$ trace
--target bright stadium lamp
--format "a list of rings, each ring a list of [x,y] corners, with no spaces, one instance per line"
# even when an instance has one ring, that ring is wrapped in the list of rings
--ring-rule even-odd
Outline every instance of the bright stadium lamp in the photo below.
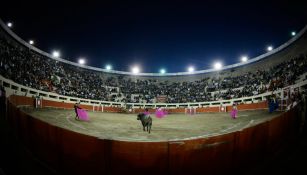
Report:
[[[272,51],[273,50],[273,46],[268,46],[267,49],[267,51]]]
[[[246,56],[242,56],[241,59],[242,62],[246,62],[248,59],[248,57]]]
[[[60,52],[55,50],[55,51],[52,52],[52,56],[56,58],[60,57]]]
[[[222,68],[222,64],[220,62],[216,62],[214,65],[214,69],[219,70]]]
[[[112,66],[110,65],[106,65],[106,69],[109,70],[113,69],[112,68]]]
[[[9,28],[13,27],[13,23],[12,22],[8,22],[7,25]]]
[[[160,72],[161,74],[165,74],[166,72],[166,70],[165,69],[161,69]]]
[[[32,45],[34,44],[34,41],[33,40],[29,40],[29,44]]]
[[[295,36],[296,34],[295,30],[294,32],[293,30],[291,33],[292,36]]]
[[[136,66],[132,68],[132,73],[134,74],[138,74],[140,71],[139,67]]]
[[[194,72],[195,68],[194,70],[194,67],[190,66],[189,68],[188,66],[188,72]]]
[[[80,63],[78,64],[84,65],[85,63],[85,59],[83,58],[79,58],[78,62]]]

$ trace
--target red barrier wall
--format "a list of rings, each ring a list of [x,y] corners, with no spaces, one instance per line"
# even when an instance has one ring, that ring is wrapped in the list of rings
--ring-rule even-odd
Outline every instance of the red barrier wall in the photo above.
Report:
[[[90,136],[78,133],[45,123],[26,114],[16,107],[16,105],[24,102],[29,104],[34,102],[28,99],[12,97],[9,99],[7,109],[9,122],[19,138],[29,150],[41,160],[62,174],[129,174],[199,174],[223,174],[235,172],[239,169],[245,168],[270,155],[289,140],[295,136],[298,130],[298,114],[296,108],[284,113],[277,117],[269,121],[231,133],[205,138],[186,140],[154,142],[132,142],[113,140],[105,140]]]
[[[206,107],[202,108],[197,108],[197,113],[210,112],[219,112],[220,108],[219,110],[219,107]]]
[[[263,109],[268,109],[268,105],[266,101],[257,103],[245,104],[239,104],[237,107],[237,108],[239,111],[248,110]],[[232,110],[232,106],[227,106],[226,109],[226,111],[230,111]]]

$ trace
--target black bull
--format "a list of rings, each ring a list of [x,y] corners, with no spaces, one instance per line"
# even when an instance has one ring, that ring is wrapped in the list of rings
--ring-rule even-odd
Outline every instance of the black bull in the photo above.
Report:
[[[143,126],[143,130],[145,131],[145,127],[146,127],[148,132],[150,133],[152,124],[152,118],[149,116],[148,115],[148,119],[145,114],[141,113],[137,115],[137,120],[141,120],[141,122]]]

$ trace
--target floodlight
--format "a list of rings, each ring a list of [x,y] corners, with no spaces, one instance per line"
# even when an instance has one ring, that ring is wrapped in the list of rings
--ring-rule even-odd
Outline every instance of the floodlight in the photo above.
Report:
[[[214,65],[214,69],[218,70],[222,68],[222,64],[220,62],[216,62]]]
[[[165,69],[161,69],[160,72],[161,74],[165,74],[166,72],[166,70]]]
[[[242,56],[241,59],[242,62],[246,62],[248,59],[248,57],[246,56]]]
[[[140,70],[139,67],[133,67],[132,69],[132,73],[137,74],[141,71]]]
[[[52,56],[56,58],[60,57],[60,52],[56,50],[52,52]]]
[[[33,40],[29,40],[29,44],[32,45],[34,44],[34,41]]]
[[[85,59],[84,58],[80,58],[78,61],[80,65],[81,63],[81,65],[85,64]]]
[[[292,36],[295,36],[296,34],[295,30],[294,32],[293,30],[291,33]]]
[[[272,51],[273,50],[273,46],[268,46],[267,49],[267,51]]]
[[[110,65],[106,65],[106,69],[109,70],[113,69],[112,68],[112,66]]]
[[[194,72],[195,68],[194,70],[194,67],[190,66],[188,69],[188,72]]]
[[[8,22],[7,25],[10,29],[13,25],[13,23],[12,22]]]

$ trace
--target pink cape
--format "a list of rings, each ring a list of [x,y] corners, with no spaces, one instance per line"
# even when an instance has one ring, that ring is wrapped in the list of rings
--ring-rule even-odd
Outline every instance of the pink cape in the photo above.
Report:
[[[82,109],[77,109],[77,112],[80,120],[88,121],[89,119],[88,115],[86,111]]]
[[[157,109],[155,113],[156,117],[159,118],[163,118],[167,113],[168,112],[161,110],[163,109]]]
[[[235,109],[233,109],[230,114],[233,119],[237,118],[237,113],[239,112]]]

